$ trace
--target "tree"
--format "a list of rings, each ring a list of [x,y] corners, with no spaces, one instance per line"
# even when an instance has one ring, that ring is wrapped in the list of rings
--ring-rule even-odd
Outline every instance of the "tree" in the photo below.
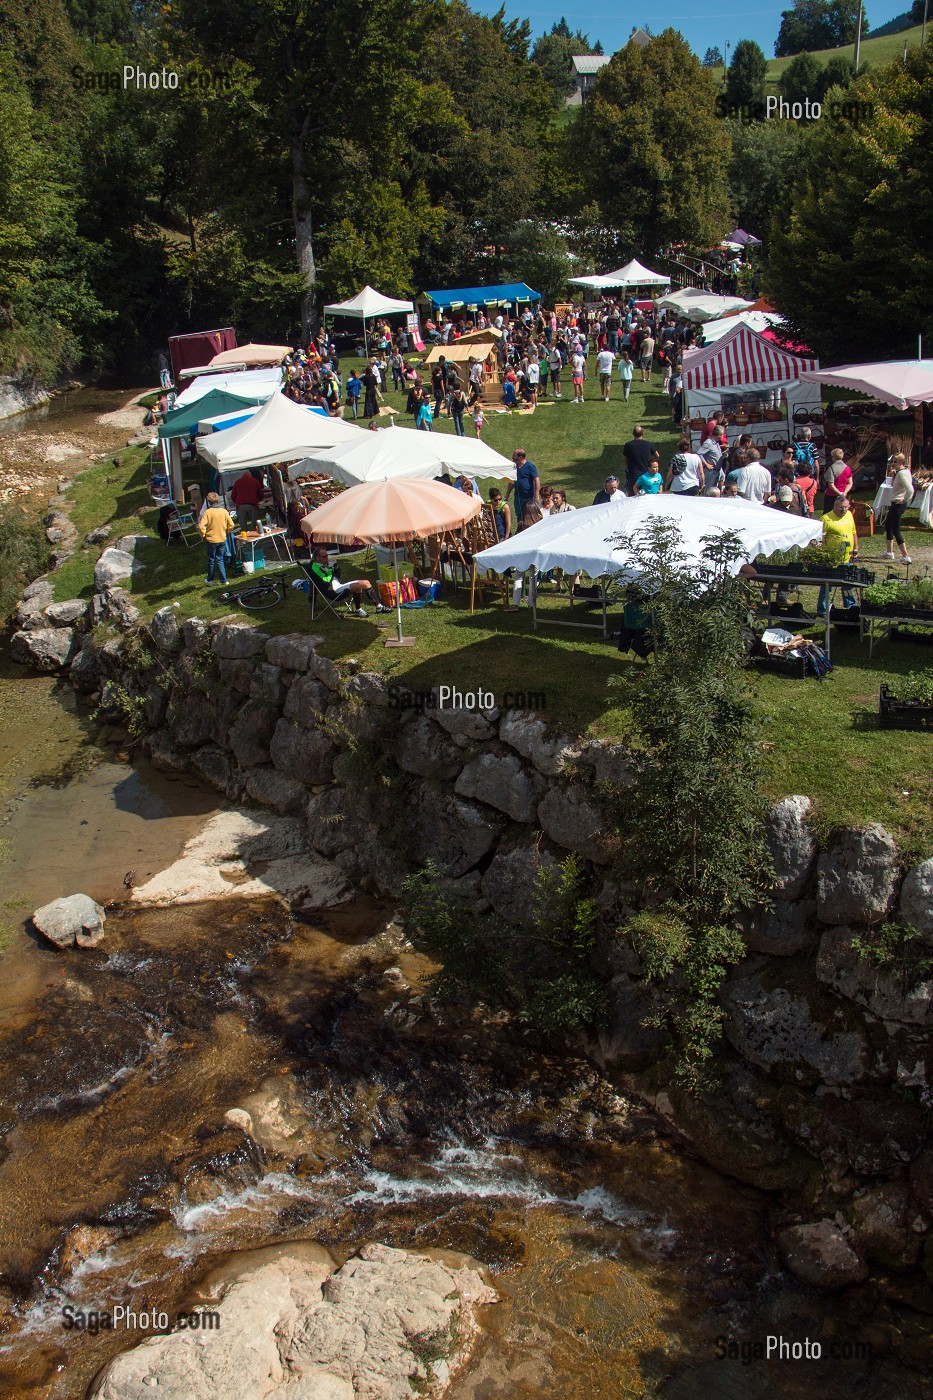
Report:
[[[794,8],[783,12],[775,50],[776,57],[790,56],[806,51],[840,47],[854,41],[858,24],[859,0],[794,0]],[[863,33],[868,33],[868,21],[863,12],[862,23]]]
[[[588,100],[567,137],[567,168],[578,172],[577,208],[596,204],[600,221],[614,241],[613,255],[622,260],[635,254],[649,256],[669,242],[715,243],[730,227],[725,172],[729,151],[728,131],[715,114],[716,81],[710,70],[704,70],[681,36],[670,29],[643,46],[625,45],[601,71]]]
[[[535,290],[540,292],[546,306],[552,306],[566,297],[568,277],[576,275],[578,268],[569,251],[567,238],[557,230],[537,221],[525,220],[515,226],[507,235],[506,244],[507,249],[501,270],[505,280],[523,280]]]
[[[705,68],[711,68],[723,66],[724,62],[723,55],[718,47],[708,47],[703,58],[702,63]]]
[[[728,125],[732,139],[732,152],[728,167],[728,181],[732,210],[737,224],[760,237],[767,237],[772,217],[783,220],[790,206],[791,194],[798,177],[797,168],[804,127],[793,121],[729,121]]]
[[[822,72],[819,82],[819,95],[821,102],[829,90],[834,87],[847,88],[855,76],[855,66],[853,60],[845,55],[835,55],[829,59]]]
[[[781,75],[778,85],[781,97],[788,103],[818,102],[823,94],[822,80],[823,68],[819,61],[810,53],[799,53],[791,62]]]
[[[637,728],[639,757],[630,787],[618,795],[615,815],[621,835],[621,875],[631,882],[627,901],[640,909],[617,933],[640,954],[648,981],[658,988],[654,1023],[666,1027],[676,1048],[678,1078],[694,1089],[706,1081],[723,1018],[716,996],[728,968],[745,954],[744,944],[736,926],[741,911],[757,905],[767,889],[769,866],[763,839],[764,805],[758,728],[746,681],[743,630],[748,608],[747,586],[733,574],[742,552],[739,542],[729,534],[705,541],[699,561],[688,565],[677,524],[657,517],[634,535],[618,541],[635,560],[640,581],[628,593],[648,614],[654,650],[650,663],[614,678]]]
[[[916,355],[917,333],[933,338],[933,266],[927,212],[933,202],[933,50],[909,50],[906,65],[900,60],[862,75],[847,89],[847,103],[869,104],[871,122],[842,116],[814,123],[805,133],[791,202],[782,221],[772,229],[764,289],[790,321],[792,331],[830,364],[876,358],[882,343],[889,358]]]
[[[764,102],[764,90],[767,68],[764,53],[756,42],[749,40],[741,40],[736,45],[726,77],[726,98],[729,104],[741,107],[756,106]]]
[[[924,16],[927,11],[928,0],[913,0],[910,12],[910,19],[915,24],[923,24]]]
[[[572,68],[572,58],[576,55],[600,54],[602,50],[600,43],[591,44],[588,36],[579,31],[571,32],[564,17],[552,26],[551,30],[537,39],[531,51],[531,59],[541,70],[551,90],[555,105],[560,106],[566,98],[572,94],[575,86]]]

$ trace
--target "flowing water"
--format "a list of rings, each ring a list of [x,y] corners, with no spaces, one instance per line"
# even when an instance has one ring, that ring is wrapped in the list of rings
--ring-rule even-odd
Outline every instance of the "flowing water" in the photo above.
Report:
[[[758,1400],[763,1397],[905,1400],[926,1396],[924,1347],[929,1321],[906,1284],[850,1289],[838,1300],[797,1285],[780,1270],[770,1243],[771,1201],[705,1167],[583,1060],[549,1050],[506,1019],[437,1002],[430,991],[431,966],[400,938],[387,907],[368,900],[308,923],[272,902],[142,911],[111,906],[105,942],[94,950],[54,951],[30,936],[25,918],[37,902],[82,889],[107,903],[123,896],[123,875],[132,868],[140,882],[172,861],[218,800],[191,781],[167,778],[129,760],[117,737],[98,732],[55,682],[0,667],[0,1322],[0,1394],[22,1400],[79,1400],[108,1358],[146,1333],[66,1330],[62,1308],[175,1311],[197,1300],[199,1283],[238,1252],[284,1241],[318,1240],[341,1261],[367,1241],[466,1252],[484,1265],[501,1301],[482,1312],[479,1347],[449,1400],[616,1400],[657,1395],[669,1400]],[[821,1341],[822,1359],[779,1364],[718,1355],[728,1343],[754,1351],[769,1335]],[[250,1112],[258,1144],[224,1118],[231,1107]],[[844,1362],[828,1354],[857,1344],[874,1355]]]

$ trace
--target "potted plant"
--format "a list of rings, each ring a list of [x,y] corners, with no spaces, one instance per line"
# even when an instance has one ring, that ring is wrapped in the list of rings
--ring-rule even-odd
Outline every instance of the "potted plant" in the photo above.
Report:
[[[823,543],[811,545],[804,550],[796,548],[786,551],[775,551],[772,555],[754,562],[757,575],[763,579],[774,578],[783,579],[789,577],[806,581],[808,577],[820,581],[824,580],[841,582],[872,583],[875,575],[858,564],[840,563],[838,546]]]
[[[894,578],[881,583],[874,583],[863,591],[862,611],[865,616],[894,617],[933,622],[933,577],[925,575],[904,582]]]
[[[882,728],[933,729],[933,669],[919,672],[911,672],[882,684],[880,690],[879,720]]]

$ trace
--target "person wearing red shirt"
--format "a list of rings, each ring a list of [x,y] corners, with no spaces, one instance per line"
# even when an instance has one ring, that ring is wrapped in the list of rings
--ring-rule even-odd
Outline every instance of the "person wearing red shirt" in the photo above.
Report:
[[[259,508],[263,493],[263,489],[260,474],[251,470],[243,473],[236,481],[231,492],[231,498],[236,510],[238,523],[242,529],[257,529]]]

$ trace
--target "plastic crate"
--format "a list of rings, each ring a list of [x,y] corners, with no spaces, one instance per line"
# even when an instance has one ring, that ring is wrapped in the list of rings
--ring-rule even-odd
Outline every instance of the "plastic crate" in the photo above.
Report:
[[[793,679],[804,679],[812,673],[809,664],[809,659],[805,656],[800,657],[776,655],[764,653],[753,658],[753,663],[757,669],[763,672],[780,675]]]
[[[933,730],[933,706],[914,701],[899,701],[890,696],[886,685],[882,684],[880,690],[879,715],[880,727],[916,730]]]

